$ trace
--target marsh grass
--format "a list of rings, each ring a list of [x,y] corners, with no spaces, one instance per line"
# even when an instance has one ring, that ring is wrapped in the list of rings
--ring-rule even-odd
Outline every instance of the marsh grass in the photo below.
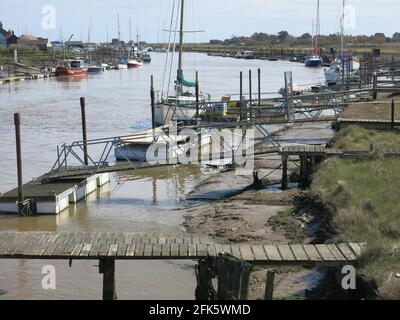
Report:
[[[400,299],[400,280],[395,275],[400,272],[400,159],[386,158],[377,154],[373,159],[347,160],[332,158],[324,162],[314,175],[311,190],[317,194],[329,210],[329,218],[326,223],[330,225],[326,229],[332,231],[328,236],[343,242],[367,242],[368,250],[361,260],[361,271],[367,278],[376,280],[381,296],[390,299]],[[370,144],[374,144],[375,150],[400,149],[400,135],[396,133],[361,129],[356,127],[349,127],[338,134],[332,146],[339,148],[367,150]]]

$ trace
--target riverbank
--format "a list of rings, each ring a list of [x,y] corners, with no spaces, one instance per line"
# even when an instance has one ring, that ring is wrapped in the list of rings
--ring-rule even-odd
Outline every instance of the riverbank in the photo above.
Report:
[[[400,276],[398,267],[400,262],[400,220],[398,214],[398,198],[400,194],[400,174],[398,159],[381,157],[380,152],[388,150],[398,150],[400,143],[400,133],[396,132],[369,130],[353,126],[339,132],[332,143],[333,148],[367,150],[372,143],[375,153],[373,157],[358,160],[330,159],[324,162],[314,175],[309,197],[321,205],[324,215],[321,230],[321,238],[329,241],[366,242],[368,249],[359,263],[358,271],[363,283],[368,283],[367,291],[358,294],[370,295],[375,294],[385,299],[400,299]]]
[[[275,154],[256,157],[255,162],[255,168],[263,182],[264,187],[260,190],[241,191],[253,183],[253,176],[239,176],[233,171],[219,173],[211,176],[201,182],[187,197],[193,201],[204,201],[186,209],[184,225],[187,231],[203,234],[222,244],[236,243],[259,244],[306,244],[313,243],[315,224],[308,212],[299,209],[299,201],[303,196],[303,191],[297,188],[297,184],[292,184],[290,189],[283,191],[280,187],[282,172],[280,168],[281,160],[280,156]],[[321,275],[317,270],[294,267],[276,267],[274,299],[301,299],[305,297],[305,292],[313,287]],[[290,126],[274,134],[276,139],[290,143],[313,143],[318,144],[325,143],[312,140],[316,137],[328,141],[332,138],[334,133],[328,121],[319,123],[297,124]],[[266,268],[256,268],[252,274],[249,299],[263,299],[265,288]],[[299,170],[296,163],[290,161],[289,168],[293,171]],[[210,200],[204,202],[205,194]]]

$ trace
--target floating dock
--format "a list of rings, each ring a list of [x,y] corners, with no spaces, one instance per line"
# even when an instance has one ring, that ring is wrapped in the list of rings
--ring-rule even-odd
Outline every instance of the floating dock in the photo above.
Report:
[[[110,182],[110,178],[108,173],[103,173],[90,176],[79,176],[56,180],[50,183],[42,183],[42,176],[23,185],[24,198],[30,200],[32,211],[35,214],[57,214],[69,207],[69,203],[76,203],[84,198],[91,193],[95,191],[100,187]],[[19,213],[17,204],[18,198],[18,187],[0,195],[0,213]]]

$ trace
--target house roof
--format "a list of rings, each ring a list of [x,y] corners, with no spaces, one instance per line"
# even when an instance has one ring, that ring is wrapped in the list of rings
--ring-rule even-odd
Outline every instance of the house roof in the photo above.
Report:
[[[20,40],[35,41],[39,39],[34,36],[30,34],[25,34],[20,36]]]

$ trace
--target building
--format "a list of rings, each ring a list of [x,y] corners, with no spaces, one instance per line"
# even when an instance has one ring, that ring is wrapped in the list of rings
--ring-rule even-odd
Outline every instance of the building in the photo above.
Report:
[[[400,33],[398,32],[397,32],[393,34],[392,39],[394,42],[400,42]]]
[[[3,25],[1,21],[0,22],[0,42],[3,43],[4,43],[4,37],[6,40],[6,45],[16,44],[18,42],[18,38],[14,33],[14,31],[8,30],[8,31],[3,28]]]
[[[385,43],[386,41],[386,37],[384,33],[375,33],[374,37],[373,35],[373,40],[379,43]]]
[[[223,43],[223,41],[222,40],[212,39],[211,41],[210,39],[210,44],[213,45],[219,45]]]
[[[35,37],[35,36],[28,34],[24,35],[22,35],[19,37],[18,44],[29,46],[35,46],[44,51],[47,50],[48,44],[48,39],[46,38]]]
[[[79,48],[83,49],[84,48],[84,44],[83,41],[69,41],[67,42],[66,43],[66,44],[68,47]]]
[[[7,46],[7,40],[4,35],[0,33],[0,46]]]

